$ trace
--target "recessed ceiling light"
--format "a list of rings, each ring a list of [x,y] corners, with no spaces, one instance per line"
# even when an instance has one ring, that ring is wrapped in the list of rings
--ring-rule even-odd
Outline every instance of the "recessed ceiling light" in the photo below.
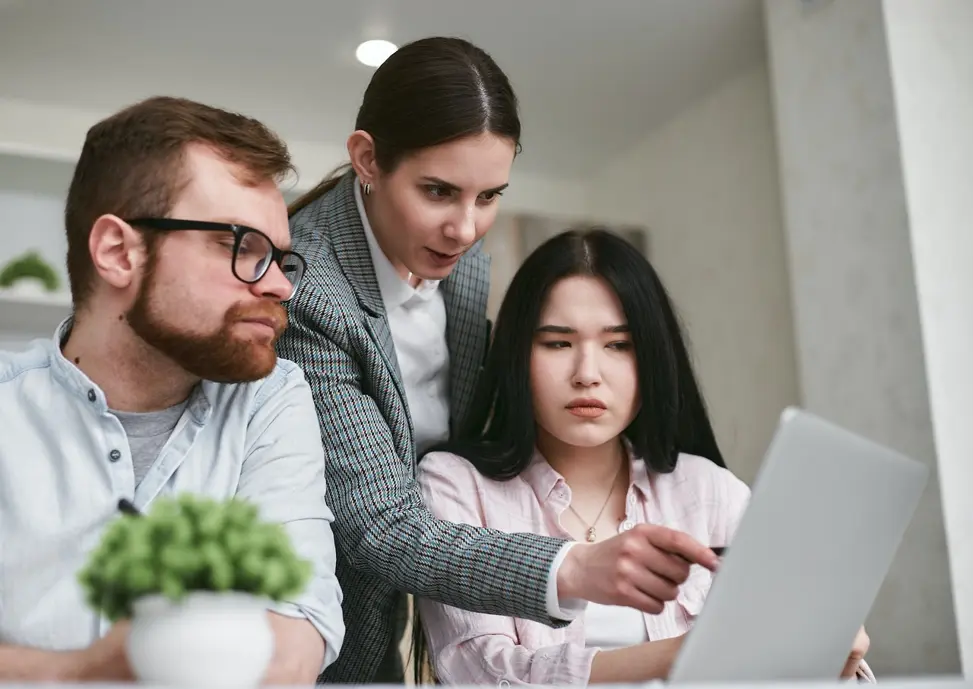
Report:
[[[383,40],[369,40],[360,44],[356,50],[356,58],[362,63],[371,67],[378,67],[393,53],[397,50],[397,46],[390,42]]]

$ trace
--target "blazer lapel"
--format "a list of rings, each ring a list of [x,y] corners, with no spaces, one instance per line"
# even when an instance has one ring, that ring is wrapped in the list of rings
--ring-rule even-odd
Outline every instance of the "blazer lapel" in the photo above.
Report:
[[[449,277],[441,283],[447,315],[447,343],[450,354],[450,417],[453,430],[462,419],[471,401],[474,387],[483,363],[488,342],[486,311],[489,292],[490,266],[490,257],[478,247],[469,252],[458,264]]]
[[[334,252],[342,271],[348,280],[363,311],[364,325],[390,371],[404,408],[408,411],[408,403],[393,341],[364,229],[354,197],[353,185],[355,181],[354,173],[347,173],[331,193],[328,203],[324,204],[315,225],[328,227]],[[411,414],[408,421],[411,427]]]

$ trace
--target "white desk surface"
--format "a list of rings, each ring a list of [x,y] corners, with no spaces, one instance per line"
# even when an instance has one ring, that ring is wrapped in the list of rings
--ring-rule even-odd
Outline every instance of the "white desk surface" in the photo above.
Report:
[[[937,676],[933,677],[919,677],[904,679],[878,679],[880,689],[973,689],[973,680],[958,677]],[[672,685],[689,689],[696,687],[700,689],[718,689],[722,687],[729,689],[834,689],[838,687],[856,686],[854,684],[837,682],[813,682],[716,683],[695,685],[687,684]],[[147,689],[150,685],[120,683],[57,684],[48,684],[6,683],[0,682],[0,689],[38,689],[45,686],[60,689]],[[614,685],[620,689],[646,689],[650,687],[664,688],[666,683],[655,681],[644,684],[636,684]],[[402,689],[403,685],[376,685],[361,685],[361,689]],[[208,689],[205,687],[183,687],[179,689]],[[345,689],[355,689],[356,685],[345,685]],[[481,689],[473,687],[460,687],[456,689]],[[292,686],[280,689],[294,689]]]

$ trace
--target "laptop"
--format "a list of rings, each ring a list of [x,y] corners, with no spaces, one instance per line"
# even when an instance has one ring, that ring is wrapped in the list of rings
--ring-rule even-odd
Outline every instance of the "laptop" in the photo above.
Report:
[[[800,409],[786,409],[752,490],[751,501],[728,548],[702,610],[688,634],[670,672],[669,682],[812,680],[838,680],[857,632],[866,619],[927,483],[928,467]]]

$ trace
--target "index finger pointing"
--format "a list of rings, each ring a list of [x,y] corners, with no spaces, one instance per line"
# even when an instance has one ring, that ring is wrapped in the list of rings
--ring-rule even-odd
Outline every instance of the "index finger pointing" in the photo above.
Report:
[[[652,532],[650,540],[657,548],[679,556],[691,563],[700,565],[711,571],[715,571],[719,566],[719,557],[708,547],[700,543],[686,533],[666,528],[660,528]]]

